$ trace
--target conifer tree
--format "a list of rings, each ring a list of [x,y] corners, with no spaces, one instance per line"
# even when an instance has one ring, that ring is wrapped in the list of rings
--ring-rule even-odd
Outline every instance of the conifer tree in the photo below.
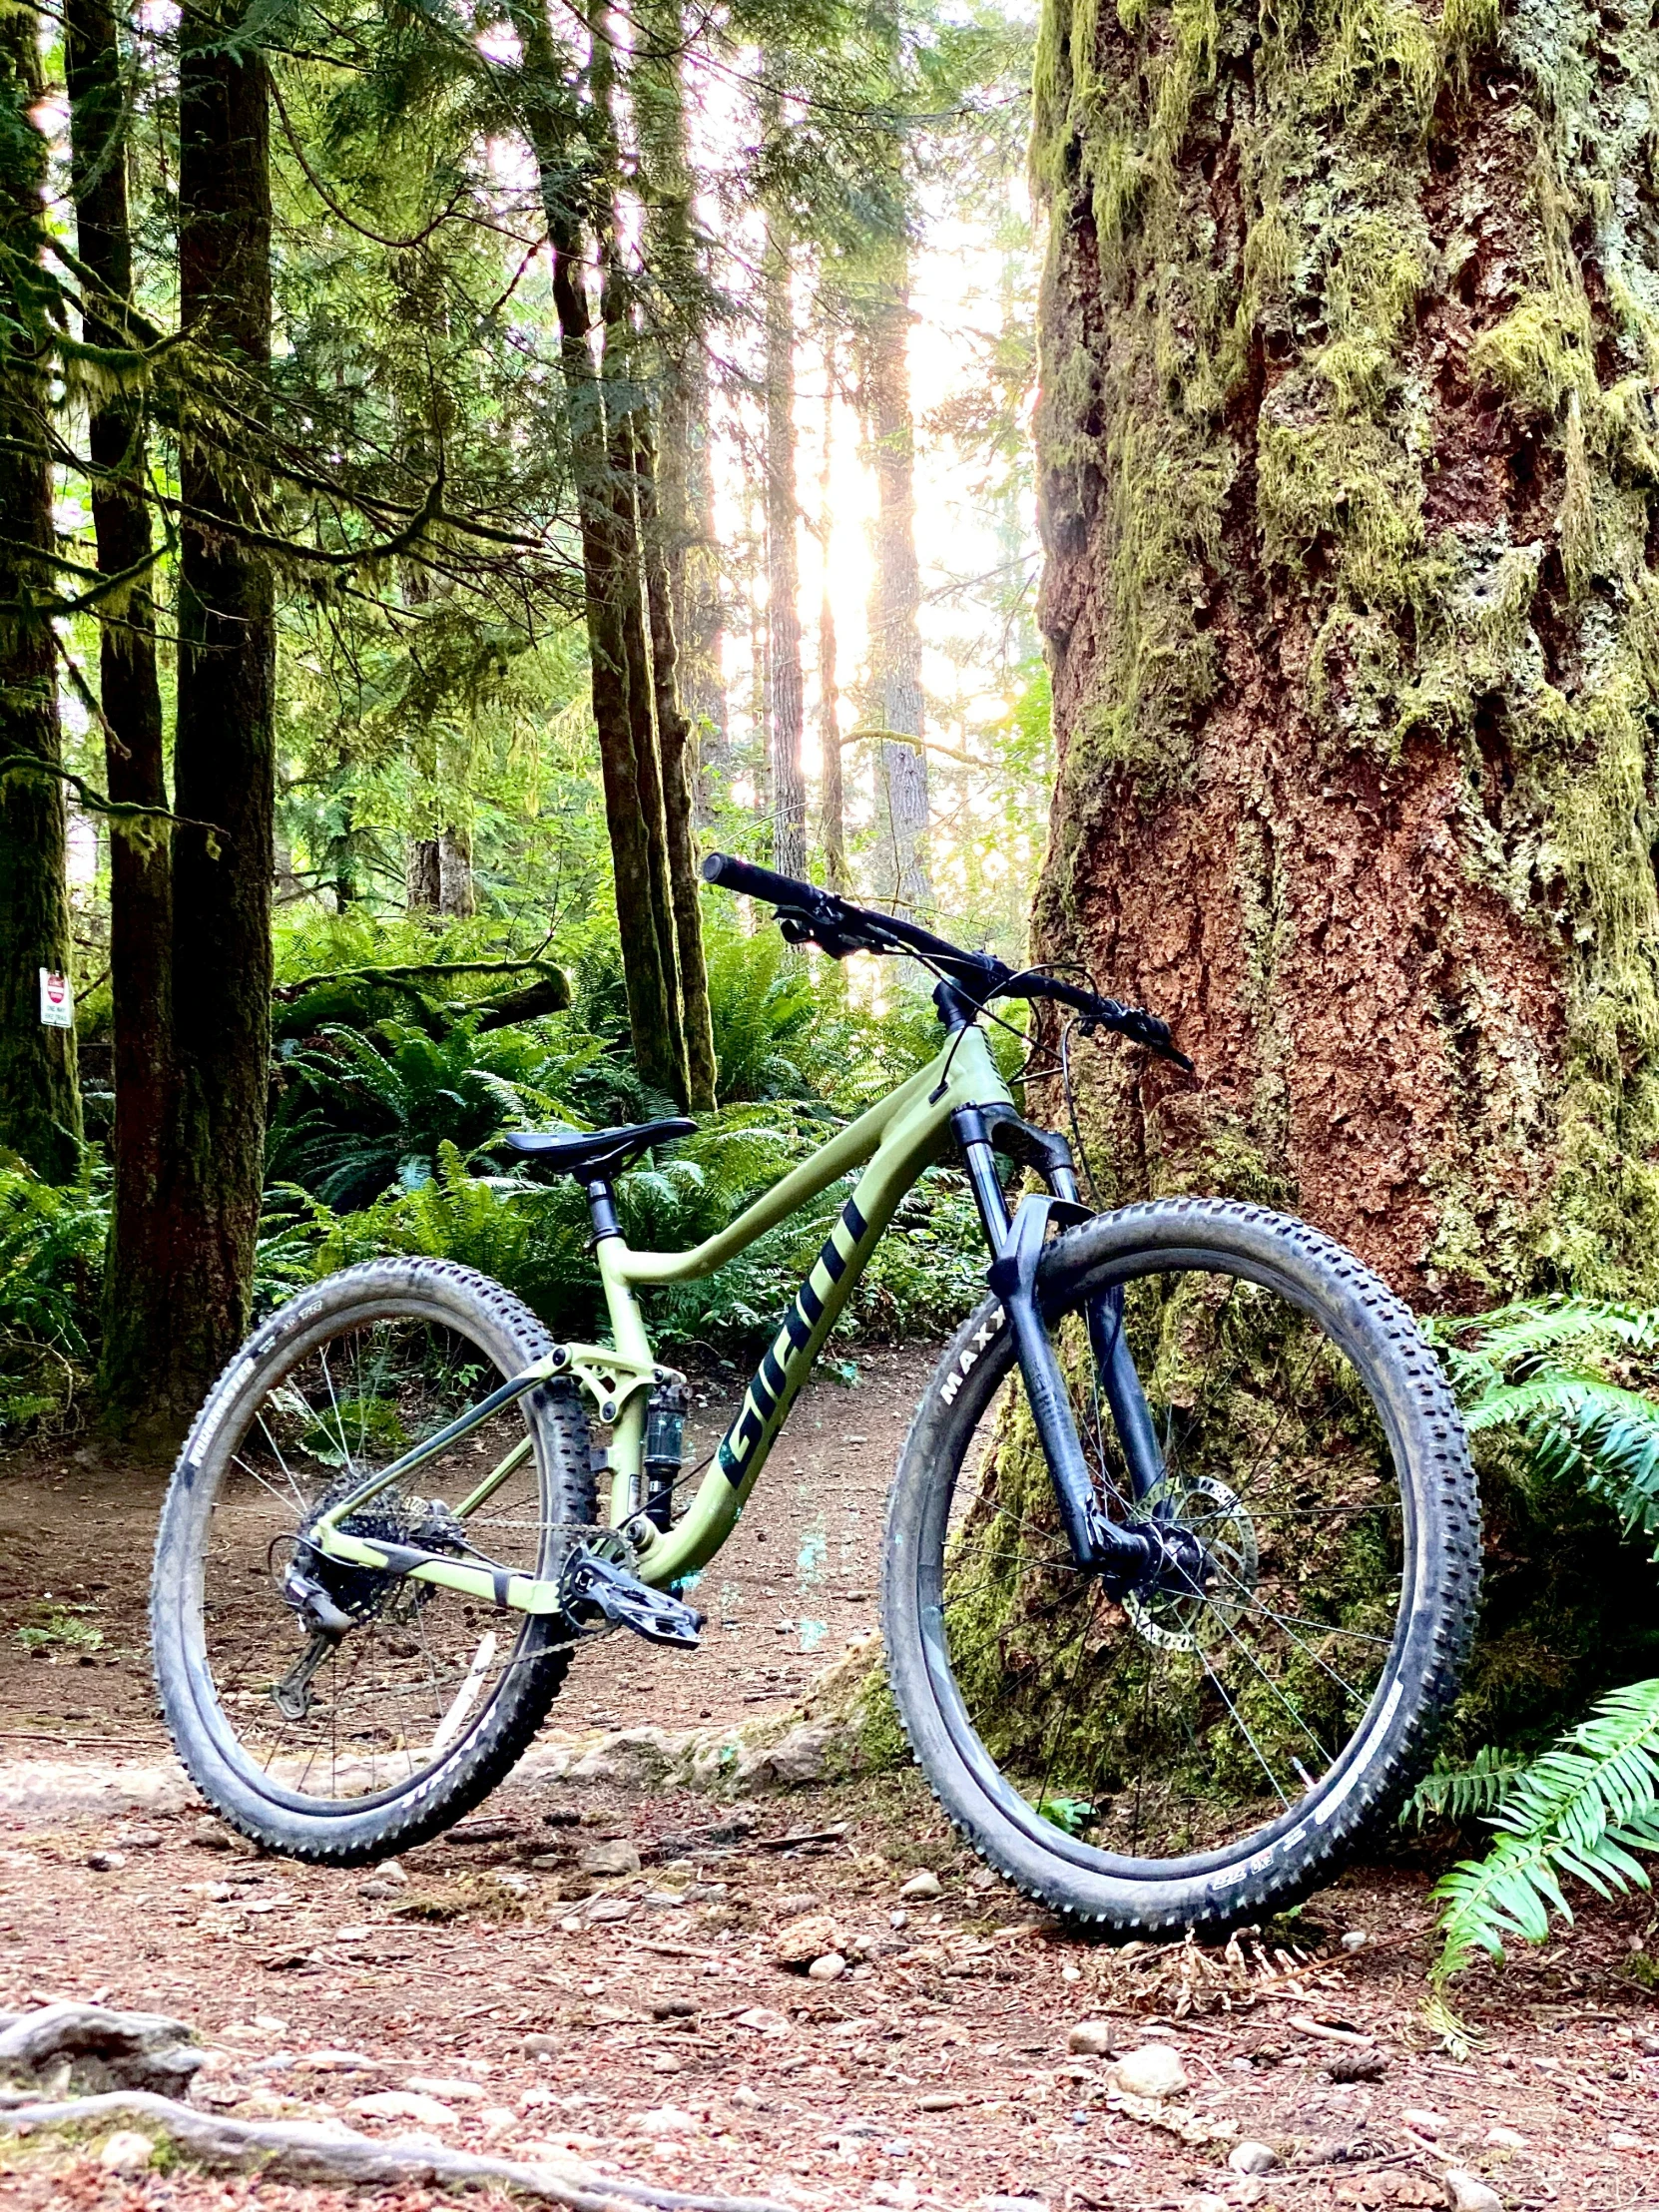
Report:
[[[34,115],[44,93],[39,64],[40,17],[32,7],[16,6],[0,18],[0,1142],[46,1178],[64,1180],[76,1170],[82,1118],[72,1030],[43,1022],[43,972],[65,977],[71,968],[66,863],[67,816],[52,627],[55,544],[50,476],[49,391],[54,335],[53,307],[42,262],[47,151]]]

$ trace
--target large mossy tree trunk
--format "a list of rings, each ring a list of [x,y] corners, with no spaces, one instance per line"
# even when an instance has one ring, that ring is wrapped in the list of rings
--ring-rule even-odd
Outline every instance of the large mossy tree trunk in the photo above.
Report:
[[[42,269],[47,150],[33,114],[43,97],[36,11],[17,7],[0,24],[0,313],[7,325],[0,351],[0,1149],[13,1151],[42,1176],[61,1181],[74,1174],[80,1157],[81,1115],[73,1030],[43,1024],[40,971],[69,974],[70,924],[66,875],[66,815],[51,608],[56,545],[51,502],[49,426],[52,333]]]
[[[257,470],[237,457],[205,396],[181,441],[178,707],[175,736],[175,808],[192,825],[174,839],[171,962],[171,1140],[163,1187],[114,1288],[103,1378],[107,1417],[162,1445],[183,1426],[246,1333],[263,1187],[273,968],[275,615],[269,566],[242,535],[259,521],[264,487]],[[268,71],[263,53],[240,36],[243,9],[231,0],[187,16],[180,33],[179,269],[181,321],[196,346],[214,355],[243,405],[257,410],[271,355],[271,206]]]
[[[113,1010],[114,1178],[106,1285],[106,1335],[120,1369],[130,1320],[143,1318],[126,1290],[133,1256],[145,1253],[151,1217],[163,1197],[173,1136],[171,1026],[172,851],[166,831],[157,823],[147,834],[115,833],[110,844],[110,960]],[[155,614],[151,585],[152,530],[148,506],[146,426],[142,402],[118,386],[89,407],[88,446],[94,472],[91,498],[100,575],[114,580],[101,626],[99,695],[104,727],[105,776],[111,799],[163,811],[168,804]],[[84,334],[89,342],[116,350],[131,346],[132,255],[127,186],[127,125],[117,21],[109,0],[69,0],[65,46],[78,255],[91,279],[84,295]]]
[[[1190,1188],[1268,1199],[1335,1231],[1417,1307],[1464,1312],[1542,1287],[1659,1296],[1659,928],[1651,805],[1659,712],[1659,575],[1655,572],[1659,248],[1651,86],[1659,45],[1650,17],[1466,1],[1347,0],[1267,10],[1235,0],[1046,0],[1037,75],[1036,166],[1051,214],[1038,437],[1060,778],[1035,929],[1040,954],[1087,959],[1103,986],[1164,1012],[1199,1065],[1194,1083],[1106,1043],[1084,1050],[1083,1117],[1102,1202]],[[1529,1600],[1498,1580],[1486,1617],[1523,1670]],[[1556,1614],[1558,1684],[1594,1637]]]

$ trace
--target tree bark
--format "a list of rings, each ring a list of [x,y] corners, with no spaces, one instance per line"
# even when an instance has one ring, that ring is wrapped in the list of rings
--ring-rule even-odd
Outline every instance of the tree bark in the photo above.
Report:
[[[892,250],[894,266],[877,281],[861,334],[863,352],[860,401],[877,488],[874,574],[869,605],[869,709],[882,731],[919,740],[924,726],[919,621],[920,583],[915,543],[913,427],[910,408],[907,338],[911,319],[907,258],[901,245]],[[928,799],[925,755],[921,748],[884,737],[878,741],[878,896],[909,912],[925,905],[929,895],[926,853]]]
[[[847,893],[852,886],[845,845],[844,791],[842,770],[836,629],[829,576],[831,553],[831,507],[830,490],[835,377],[833,360],[827,342],[823,445],[819,531],[823,569],[819,622],[818,659],[820,740],[822,753],[822,830],[827,885],[832,892]]]
[[[113,1192],[106,1276],[105,1331],[117,1370],[123,1365],[130,1307],[129,1277],[145,1251],[151,1222],[168,1181],[172,1091],[171,1032],[172,849],[160,826],[144,836],[113,831],[110,842],[110,960],[113,1019]],[[130,588],[110,595],[100,633],[100,690],[107,788],[112,799],[165,810],[168,803],[154,605],[149,572],[153,536],[147,500],[145,419],[141,403],[118,390],[89,409],[88,438],[98,570],[107,577],[134,577]],[[65,47],[78,256],[98,285],[85,294],[84,331],[87,341],[116,349],[134,342],[127,316],[133,284],[121,55],[116,17],[109,0],[68,0]]]
[[[0,238],[6,260],[0,311],[10,325],[0,366],[0,1147],[8,1147],[49,1180],[66,1180],[78,1167],[82,1124],[72,1031],[42,1023],[41,970],[69,975],[71,947],[66,874],[67,810],[63,783],[54,644],[50,620],[55,545],[47,435],[51,336],[40,289],[31,294],[30,274],[41,262],[47,151],[32,114],[42,97],[36,12],[18,7],[0,25]]]
[[[638,759],[638,731],[651,728],[651,704],[637,695],[652,683],[637,532],[626,529],[634,498],[631,448],[619,484],[612,463],[613,432],[592,346],[593,320],[583,257],[583,224],[570,193],[567,147],[555,125],[564,96],[562,71],[542,0],[513,10],[525,57],[526,129],[536,162],[552,257],[552,292],[560,330],[569,440],[580,525],[593,703],[613,868],[632,1050],[640,1073],[650,1085],[684,1102],[689,1094],[672,939],[672,898],[663,897],[651,846],[653,829],[666,843],[659,796],[655,823],[648,820],[641,803],[642,784],[658,771]],[[608,102],[608,47],[596,39],[595,58],[604,62],[589,93],[596,108]],[[609,196],[592,224],[605,260],[610,258]],[[609,116],[599,115],[595,137],[603,148],[611,145]]]
[[[687,1103],[694,1112],[712,1111],[716,1103],[717,1069],[702,922],[694,798],[697,768],[697,733],[681,702],[677,678],[678,657],[671,580],[666,557],[662,524],[656,505],[652,448],[643,442],[636,447],[668,860],[687,1067]]]
[[[778,216],[769,221],[764,281],[766,348],[766,492],[767,506],[770,722],[772,757],[773,864],[780,872],[800,880],[806,873],[806,795],[803,756],[804,691],[798,536],[799,509],[795,407],[795,336],[790,242],[787,224]]]
[[[730,735],[723,665],[724,608],[719,546],[715,536],[706,293],[709,282],[706,243],[699,234],[694,207],[696,183],[689,147],[683,60],[689,25],[677,0],[651,18],[656,52],[641,59],[635,103],[650,170],[650,234],[656,286],[673,326],[660,340],[657,500],[676,648],[676,689],[692,729],[694,802],[699,823],[710,819],[715,798],[730,783]]]
[[[1041,315],[1040,490],[1060,775],[1034,932],[1039,953],[1087,960],[1103,987],[1163,1012],[1199,1065],[1196,1083],[1104,1041],[1073,1056],[1098,1204],[1156,1191],[1212,1190],[1277,1204],[1337,1234],[1418,1309],[1469,1311],[1549,1288],[1649,1300],[1659,1294],[1659,912],[1652,856],[1659,630],[1649,309],[1659,278],[1659,232],[1636,209],[1652,172],[1646,109],[1629,95],[1652,29],[1563,0],[1542,47],[1518,10],[1391,6],[1363,19],[1260,15],[1253,5],[1086,11],[1047,0],[1039,50],[1035,165],[1053,220]],[[1486,1464],[1489,1567],[1477,1693],[1505,1714],[1613,1661],[1615,1528],[1564,1527]]]
[[[439,839],[435,837],[414,837],[408,841],[405,874],[405,900],[407,911],[434,914],[439,912],[442,892]]]
[[[180,643],[174,791],[178,813],[215,830],[180,834],[173,855],[172,1034],[176,1118],[166,1183],[119,1293],[121,1327],[105,1352],[107,1406],[159,1442],[181,1427],[245,1335],[264,1179],[264,1135],[270,1047],[275,789],[273,719],[275,628],[269,567],[237,534],[255,516],[264,487],[207,415],[186,423],[181,455]],[[267,62],[259,50],[234,42],[242,17],[235,0],[190,12],[180,30],[179,264],[181,319],[195,342],[258,385],[271,359],[271,215]]]

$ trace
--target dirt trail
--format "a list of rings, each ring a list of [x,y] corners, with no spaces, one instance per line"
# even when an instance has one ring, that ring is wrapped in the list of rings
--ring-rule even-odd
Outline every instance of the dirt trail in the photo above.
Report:
[[[1447,2172],[1480,2175],[1507,2212],[1659,2212],[1659,1971],[1649,1900],[1591,1910],[1569,1942],[1472,1975],[1457,1995],[1475,2035],[1467,2057],[1448,2050],[1421,2013],[1432,1939],[1426,1871],[1362,1869],[1262,1936],[1228,1951],[1093,1944],[1040,1916],[964,1853],[908,1773],[743,1802],[545,1779],[502,1794],[470,1822],[390,1869],[331,1874],[241,1851],[194,1809],[69,1819],[16,1808],[0,1825],[0,2009],[67,1997],[173,2012],[194,2022],[212,2054],[193,2096],[229,2114],[325,2118],[525,2158],[551,2146],[621,2178],[781,2199],[811,2212],[965,2212],[1001,2197],[988,2212],[1289,2212],[1448,2204]],[[880,1499],[930,1354],[864,1355],[857,1388],[817,1383],[732,1549],[709,1578],[710,1649],[692,1665],[632,1647],[596,1654],[553,1718],[565,1727],[646,1718],[669,1727],[769,1713],[872,1619]],[[39,1455],[0,1474],[2,1752],[47,1779],[71,1739],[81,1759],[160,1753],[145,1667],[141,1592],[158,1490],[75,1452]],[[347,2212],[363,2195],[204,2176],[186,2165],[137,2177],[105,2171],[92,2152],[44,2137],[0,2145],[0,2204],[25,2211]],[[1090,2019],[1117,2053],[1160,2042],[1180,2054],[1188,2087],[1164,2105],[1119,2094],[1108,2057],[1072,2051],[1069,2031]],[[105,1640],[96,1652],[49,1640],[40,1659],[15,1637],[63,1605]],[[834,1942],[846,1970],[816,1980],[783,1955]],[[383,2212],[433,2212],[442,2199],[416,2187],[373,2198]],[[1227,2163],[1250,2140],[1273,2156],[1260,2176]],[[936,1895],[902,1895],[919,1870],[936,1878]]]
[[[194,2020],[213,2051],[194,2098],[241,2116],[338,2117],[378,2135],[419,2128],[457,2146],[533,2158],[548,2144],[614,2173],[678,2187],[765,2194],[819,2212],[919,2206],[961,2212],[994,2195],[1041,2199],[1054,2212],[1444,2206],[1447,2170],[1483,2173],[1504,2206],[1595,2212],[1659,2204],[1659,2016],[1628,1968],[1650,1908],[1594,1913],[1569,1947],[1472,1977],[1461,1999],[1480,2038],[1467,2061],[1448,2055],[1421,2019],[1429,1925],[1422,1876],[1362,1871],[1294,1921],[1226,1952],[1094,1945],[1048,1923],[966,1858],[908,1775],[730,1809],[699,1799],[551,1785],[409,1856],[393,1873],[330,1874],[204,1845],[195,1813],[10,1836],[0,1854],[0,2006],[67,1996],[163,2010]],[[44,2138],[0,2148],[0,2203],[197,2212],[247,2201],[318,2212],[342,2201],[324,2190],[253,2189],[188,2173],[123,2180]],[[1179,2052],[1190,2086],[1166,2105],[1115,2095],[1109,2057],[1070,2052],[1069,2028],[1091,2018],[1118,2052],[1159,2041]],[[829,1919],[849,1969],[826,1982],[779,1962],[789,1929],[807,1915]],[[1245,2140],[1266,2144],[1277,2163],[1258,2179],[1233,2172],[1228,2153]],[[583,1862],[602,1844],[642,1861],[637,1874],[595,1875]],[[919,1868],[937,1877],[937,1896],[901,1898]],[[439,2201],[416,2189],[396,2200],[408,2212]],[[1362,2079],[1333,2080],[1358,2053]]]
[[[565,1728],[653,1724],[675,1729],[746,1718],[788,1702],[831,1659],[874,1626],[882,1505],[903,1437],[937,1354],[934,1347],[858,1348],[846,1357],[855,1378],[849,1384],[821,1369],[796,1406],[741,1524],[698,1588],[711,1622],[703,1651],[690,1659],[619,1637],[582,1654],[549,1724]],[[96,1757],[126,1751],[162,1757],[167,1745],[150,1684],[145,1612],[150,1551],[165,1478],[80,1442],[58,1449],[42,1446],[0,1462],[0,1759],[83,1745]],[[695,1375],[698,1404],[688,1428],[688,1465],[711,1452],[740,1398],[747,1371],[710,1366]]]

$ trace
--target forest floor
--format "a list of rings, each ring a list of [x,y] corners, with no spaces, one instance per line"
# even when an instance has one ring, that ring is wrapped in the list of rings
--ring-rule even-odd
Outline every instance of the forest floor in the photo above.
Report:
[[[168,2012],[190,2021],[209,2051],[192,2102],[232,2117],[333,2119],[379,2137],[410,2133],[515,2159],[580,2160],[601,2176],[769,2199],[814,2212],[1261,2212],[1448,2204],[1478,2176],[1507,2212],[1659,2209],[1659,2024],[1651,1900],[1590,1909],[1567,1939],[1466,1976],[1455,1994],[1471,2039],[1451,2048],[1422,2010],[1433,1949],[1428,1868],[1406,1861],[1355,1869],[1293,1917],[1223,1949],[1094,1943],[1044,1917],[971,1859],[909,1773],[741,1800],[541,1778],[507,1789],[462,1827],[386,1869],[334,1874],[253,1854],[175,1794],[157,1810],[74,1810],[0,1786],[0,2009],[70,1998]],[[550,1726],[733,1721],[786,1701],[872,1621],[880,1501],[930,1354],[858,1354],[858,1384],[816,1383],[707,1594],[715,1630],[698,1660],[625,1652],[613,1676],[573,1684]],[[0,1469],[0,1778],[153,1774],[164,1757],[143,1655],[143,1586],[159,1488],[81,1447]],[[423,2212],[447,2198],[424,2186],[372,2193],[210,2176],[184,2162],[135,2176],[47,2133],[0,2145],[0,2204],[22,2208]],[[1111,2058],[1152,2043],[1179,2053],[1187,2087],[1162,2103],[1118,2093]],[[785,1931],[808,1915],[829,1921],[846,1972],[809,1979]],[[18,1641],[53,1608],[103,1635],[99,1650]],[[1260,2176],[1233,2171],[1228,2154],[1248,2141],[1272,2155]],[[1081,2022],[1102,2022],[1097,2055],[1070,2047]],[[609,1844],[614,1875],[582,1863]],[[920,1871],[937,1894],[900,1898]]]

